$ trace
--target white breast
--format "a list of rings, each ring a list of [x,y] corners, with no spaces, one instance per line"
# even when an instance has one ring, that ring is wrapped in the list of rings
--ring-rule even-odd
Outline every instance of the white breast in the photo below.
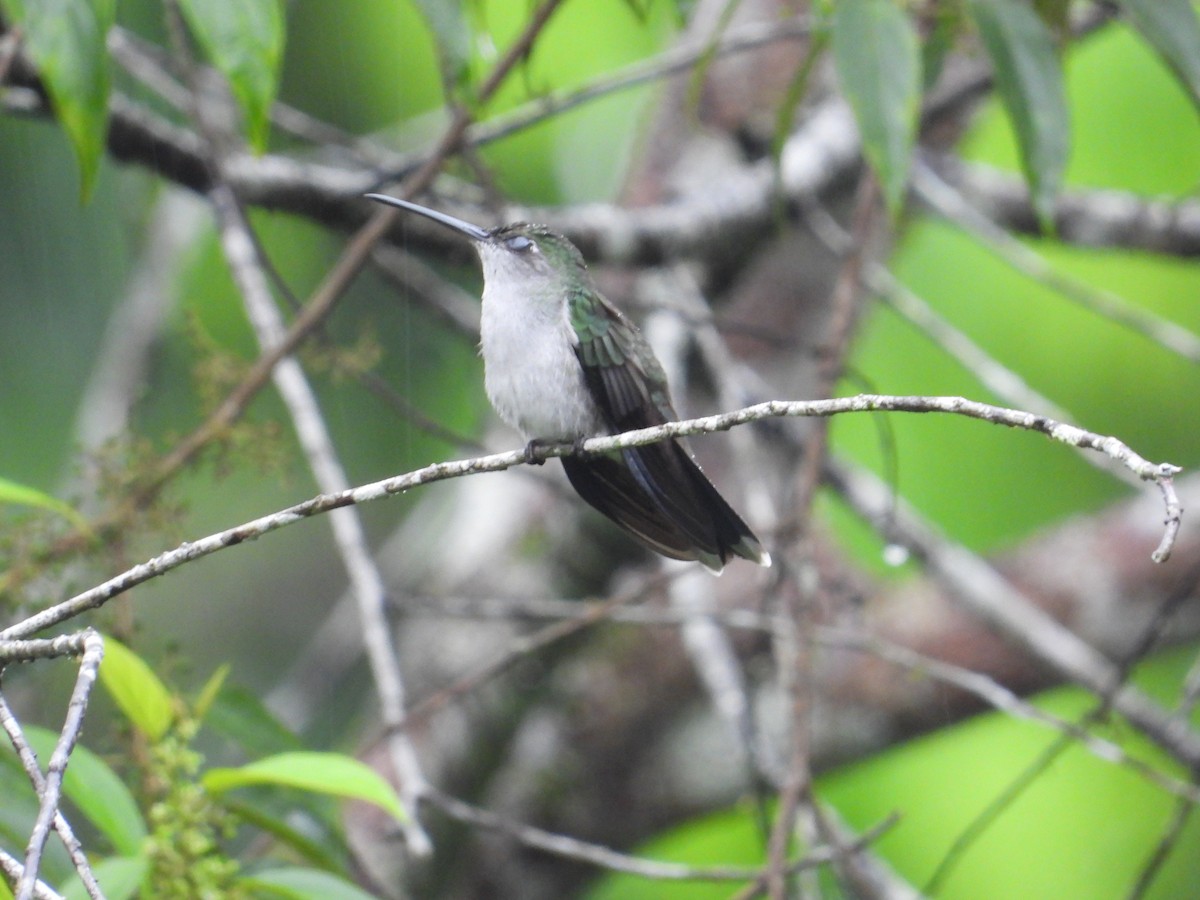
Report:
[[[481,323],[481,349],[485,365],[485,385],[489,400],[502,418],[529,439],[570,440],[604,433],[604,422],[584,383],[581,367],[574,352],[575,336],[566,317],[566,304],[561,298],[531,297],[521,284],[508,289],[496,287],[492,278],[484,284]]]

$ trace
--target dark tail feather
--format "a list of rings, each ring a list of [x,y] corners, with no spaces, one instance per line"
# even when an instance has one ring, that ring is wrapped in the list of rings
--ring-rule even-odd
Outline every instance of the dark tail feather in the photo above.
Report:
[[[696,560],[718,573],[732,554],[769,566],[771,560],[746,524],[737,515],[682,447],[672,442],[661,444],[622,451],[620,458],[609,456],[591,458],[563,457],[563,466],[571,483],[583,499],[655,551],[675,559]]]

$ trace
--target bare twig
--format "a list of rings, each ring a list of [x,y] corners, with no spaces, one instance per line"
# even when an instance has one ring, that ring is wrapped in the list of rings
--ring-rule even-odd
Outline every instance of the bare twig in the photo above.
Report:
[[[773,768],[755,734],[752,707],[746,683],[729,636],[714,621],[711,614],[717,610],[716,582],[684,563],[685,575],[672,580],[668,588],[669,603],[689,616],[680,633],[683,648],[706,691],[714,711],[725,724],[754,781],[769,782]],[[643,326],[666,371],[668,383],[674,385],[677,396],[687,397],[689,369],[685,362],[692,343],[703,334],[710,356],[729,363],[729,354],[711,321],[711,312],[687,264],[681,263],[647,272],[639,281],[638,292],[644,294],[656,312],[646,319]],[[738,405],[731,401],[734,382],[714,373],[713,384],[718,386],[718,401],[723,409]],[[755,438],[747,431],[735,432],[734,458],[739,458]],[[673,310],[685,310],[709,322],[708,327],[697,330]],[[669,568],[679,563],[665,563]]]
[[[784,900],[792,891],[784,875],[784,865],[803,804],[810,810],[810,831],[815,834],[820,815],[811,792],[810,745],[812,694],[812,661],[809,647],[801,635],[814,624],[814,599],[819,587],[819,575],[811,553],[809,519],[828,453],[828,421],[820,420],[806,437],[804,455],[795,478],[791,531],[801,538],[802,553],[795,563],[792,589],[778,592],[773,639],[781,688],[787,696],[791,719],[789,734],[790,745],[784,780],[780,786],[778,808],[768,844],[773,869],[767,887],[771,900]],[[860,180],[855,204],[853,249],[844,257],[830,300],[830,314],[819,361],[816,390],[819,396],[832,393],[843,371],[853,329],[862,305],[863,274],[872,250],[872,235],[880,214],[878,185],[873,175],[865,174]]]
[[[285,338],[287,329],[271,291],[268,276],[249,223],[227,179],[227,147],[219,128],[213,125],[198,83],[199,70],[189,57],[182,18],[175,3],[167,3],[168,25],[178,56],[188,64],[185,74],[192,93],[189,112],[207,141],[215,181],[208,195],[214,209],[222,249],[259,344],[260,358],[271,353]],[[334,511],[329,519],[337,551],[343,562],[355,597],[373,680],[385,721],[399,720],[404,711],[404,686],[384,610],[386,588],[374,561],[357,510],[349,508]],[[314,392],[297,358],[282,355],[270,373],[290,416],[314,480],[322,491],[335,492],[350,487]],[[426,782],[407,736],[397,735],[388,741],[389,756],[396,773],[401,800],[408,809],[415,809]],[[410,851],[417,857],[428,856],[434,848],[415,814],[400,822]]]
[[[0,867],[10,884],[17,884],[23,875],[24,869],[21,862],[0,848]],[[36,880],[33,897],[37,900],[64,900],[63,896],[52,889],[44,881]]]
[[[27,740],[15,715],[1,691],[0,694],[0,727],[6,732],[13,747],[38,796],[43,796],[45,789],[45,778],[40,769],[35,755]],[[84,850],[65,816],[59,810],[54,817],[54,827],[64,844],[89,897],[102,900],[103,896]],[[83,639],[87,633],[82,632],[68,637]]]
[[[854,412],[884,411],[958,414],[995,424],[1039,432],[1075,447],[1100,451],[1126,466],[1144,479],[1167,484],[1180,469],[1170,464],[1149,462],[1115,437],[1107,437],[1026,412],[1003,408],[955,397],[858,395],[846,398],[812,401],[770,401],[727,413],[666,424],[612,436],[588,439],[581,449],[587,453],[602,453],[617,449],[640,446],[671,438],[724,431],[753,421],[782,416],[829,416]],[[190,561],[261,536],[304,519],[348,505],[373,501],[426,484],[467,475],[504,470],[531,461],[524,448],[480,457],[432,464],[411,472],[348,490],[317,497],[191,542],[157,556],[59,604],[35,614],[1,632],[0,639],[24,638],[104,603],[115,596]],[[545,459],[564,456],[575,451],[572,445],[542,447],[536,457]]]
[[[1069,748],[1081,739],[1066,731],[1039,754],[1035,760],[1023,770],[960,831],[930,877],[927,889],[935,894],[970,848],[1001,815]],[[1144,658],[1161,639],[1179,608],[1191,598],[1200,568],[1194,566],[1165,597],[1116,668],[1116,682],[1110,691],[1100,695],[1099,701],[1078,720],[1074,728],[1085,731],[1093,725],[1103,721],[1114,706],[1121,686],[1125,684],[1135,664]],[[1154,869],[1163,861],[1170,845],[1170,825],[1167,834],[1144,868],[1138,881],[1138,888],[1147,885]],[[1178,806],[1192,807],[1195,802],[1185,793],[1173,792],[1179,800]],[[1129,766],[1145,775],[1154,769],[1142,763]]]
[[[527,846],[569,859],[617,872],[622,872],[657,880],[684,881],[760,881],[764,876],[761,869],[745,867],[698,867],[634,857],[599,845],[516,822],[432,789],[426,798],[453,819],[508,834]],[[890,817],[863,834],[853,846],[845,849],[817,848],[802,858],[788,862],[788,872],[796,872],[828,864],[839,852],[854,852],[871,844],[896,823],[896,817]]]
[[[491,660],[483,663],[453,683],[413,705],[401,727],[406,728],[418,725],[453,701],[485,684],[518,661],[541,649],[585,629],[609,616],[615,610],[635,600],[658,584],[658,579],[650,579],[627,591],[616,594],[592,606],[578,618],[564,620],[545,627],[532,634],[512,640],[503,653]]]
[[[386,587],[370,553],[368,540],[356,511],[348,508],[333,511],[330,520],[338,552],[345,566],[356,599],[366,651],[385,724],[393,724],[404,717],[404,686],[384,610]],[[283,338],[285,328],[257,255],[248,225],[231,191],[221,182],[211,192],[225,253],[264,354]],[[345,491],[349,484],[307,378],[295,356],[281,358],[271,375],[291,415],[299,440],[317,484],[326,493]],[[390,757],[396,769],[400,793],[407,808],[414,810],[425,784],[414,750],[406,737],[399,735],[389,742]],[[410,851],[420,857],[433,850],[428,837],[413,815],[404,824]]]
[[[1192,820],[1195,810],[1195,802],[1180,799],[1175,804],[1170,818],[1153,850],[1139,871],[1138,877],[1126,896],[1128,900],[1140,900],[1147,895],[1157,877],[1169,858],[1171,853],[1177,846],[1187,824]]]
[[[868,473],[841,468],[830,473],[837,488],[859,514],[874,520],[888,511],[892,514],[890,537],[902,542],[922,560],[931,573],[943,582],[963,605],[1039,660],[1063,676],[1091,690],[1189,768],[1200,766],[1200,735],[1134,687],[1125,684],[1120,669],[1105,656],[1039,608],[983,559],[938,535],[911,510],[902,505],[896,507],[889,491]]]
[[[1166,349],[1192,362],[1200,362],[1200,336],[1183,327],[1135,306],[1113,292],[1095,287],[1057,270],[1046,259],[1014,237],[970,203],[968,199],[939,177],[931,167],[919,163],[914,167],[913,188],[919,198],[938,214],[977,237],[985,246],[1015,269],[1046,285],[1085,309],[1147,337]]]
[[[0,668],[11,662],[25,662],[43,659],[53,659],[65,656],[81,656],[85,651],[88,632],[84,631],[44,640],[14,640],[10,641],[0,640]]]
[[[363,228],[351,239],[346,249],[279,340],[262,352],[244,378],[207,420],[186,437],[157,465],[155,473],[141,489],[140,495],[152,495],[181,467],[237,419],[269,379],[277,361],[294,352],[309,334],[329,314],[351,279],[355,276],[396,216],[394,209],[380,206]],[[357,174],[276,157],[272,165],[277,177],[289,178],[282,170],[293,169],[292,174],[308,180],[294,186],[308,198],[299,201],[308,211],[352,199],[353,204],[361,204],[360,195],[378,181],[374,174]],[[520,38],[497,65],[479,92],[479,103],[486,102],[524,54],[561,0],[548,0],[536,12]],[[455,118],[436,149],[421,168],[404,184],[405,195],[415,195],[427,186],[446,159],[459,145],[469,117],[464,111]],[[245,179],[246,169],[259,169],[268,159],[231,154],[223,162],[221,175],[239,199],[262,203],[258,178]],[[209,171],[202,142],[192,136],[188,149],[205,177],[191,187],[208,190]],[[321,200],[313,197],[318,182],[326,182],[326,190],[333,190]],[[114,125],[119,121],[118,110],[113,108]],[[267,171],[262,172],[270,180],[276,180]]]
[[[1095,734],[1081,724],[1067,720],[1041,709],[988,675],[929,656],[889,640],[836,626],[818,626],[812,637],[819,645],[871,654],[917,677],[934,679],[972,695],[999,712],[1060,732],[1106,763],[1124,766],[1168,793],[1192,803],[1200,804],[1200,786],[1177,778],[1135,756],[1131,756],[1117,744]],[[632,626],[681,627],[695,614],[678,608],[623,604],[614,608],[601,601],[577,599],[472,597],[407,597],[404,610],[413,615],[512,620],[520,618],[595,621],[601,617],[608,623]],[[775,626],[770,616],[747,609],[714,610],[706,616],[720,628],[768,632]]]
[[[468,127],[464,137],[464,144],[475,147],[496,141],[536,124],[546,119],[594,100],[684,71],[708,56],[721,57],[751,50],[776,42],[804,39],[812,30],[806,18],[798,17],[782,21],[752,22],[729,30],[715,46],[694,43],[678,44],[655,57],[637,62],[573,91],[546,96]],[[411,160],[399,173],[416,163]]]
[[[47,772],[39,796],[40,804],[27,847],[23,871],[14,892],[16,900],[30,900],[34,897],[42,853],[50,830],[57,817],[63,779],[70,756],[81,730],[91,690],[97,676],[99,665],[103,657],[103,640],[97,632],[89,629],[83,633],[85,648],[61,733],[47,766]]]
[[[1131,756],[1118,745],[1094,734],[1083,724],[1072,722],[1048,712],[1028,702],[992,678],[976,671],[939,660],[895,643],[864,634],[826,626],[820,630],[817,640],[824,645],[849,648],[872,654],[917,675],[933,678],[976,696],[999,712],[1053,729],[1084,748],[1102,761],[1127,768],[1168,793],[1192,803],[1200,803],[1200,786],[1179,779],[1135,756]]]

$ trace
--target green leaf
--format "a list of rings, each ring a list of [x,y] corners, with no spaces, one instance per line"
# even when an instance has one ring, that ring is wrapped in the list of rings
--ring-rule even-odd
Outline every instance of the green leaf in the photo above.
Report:
[[[172,698],[169,691],[144,660],[113,638],[105,636],[105,657],[100,667],[100,680],[126,717],[152,740],[158,740],[166,733],[174,717]]]
[[[90,534],[90,528],[86,520],[71,505],[31,487],[0,477],[0,504],[6,503],[37,507],[57,513],[70,520],[80,531]]]
[[[458,84],[466,74],[471,56],[471,30],[464,15],[462,4],[459,0],[414,0],[414,4],[430,28],[437,48],[438,54],[447,75],[453,83]]]
[[[1132,24],[1165,60],[1192,95],[1194,101],[1200,104],[1200,23],[1191,0],[1117,0]]]
[[[359,799],[378,806],[399,820],[408,818],[395,792],[385,780],[365,764],[349,756],[334,753],[298,751],[268,757],[237,768],[220,768],[209,770],[202,778],[203,787],[212,792],[221,793],[242,786],[264,784],[298,788],[348,799]]]
[[[64,794],[108,841],[120,855],[131,857],[139,854],[148,831],[136,802],[126,785],[101,758],[77,742],[73,749],[63,782]],[[30,745],[43,761],[48,759],[58,739],[58,734],[43,728],[31,726],[25,729]]]
[[[239,879],[239,883],[254,890],[293,900],[374,900],[373,895],[369,894],[342,878],[317,870],[290,867],[262,871]]]
[[[6,739],[0,745],[0,786],[0,796],[5,799],[0,805],[0,846],[21,846],[26,843],[39,807],[33,788],[14,750]]]
[[[148,860],[140,856],[135,857],[113,857],[102,860],[92,866],[93,872],[107,900],[127,900],[137,895],[148,866]],[[89,894],[77,876],[63,887],[62,893],[66,900],[87,900]]]
[[[892,0],[844,0],[836,6],[832,41],[835,64],[843,92],[854,111],[862,137],[865,155],[877,174],[890,210],[895,216],[903,206],[916,128],[921,86],[921,63],[918,39],[911,21]]]
[[[23,43],[39,72],[57,116],[73,147],[80,169],[81,195],[85,200],[90,194],[106,140],[110,76],[105,37],[115,20],[115,0],[0,0],[0,9],[23,31]]]
[[[303,743],[270,713],[256,695],[242,688],[227,687],[220,691],[205,720],[207,727],[237,743],[249,756],[257,757],[303,749]]]
[[[923,89],[927,91],[937,83],[947,59],[953,51],[959,35],[962,30],[962,14],[959,6],[939,5],[931,14],[922,49],[922,67]]]
[[[334,832],[325,828],[328,823],[305,816],[297,817],[295,805],[279,814],[267,808],[270,804],[264,803],[261,795],[270,790],[263,788],[252,792],[259,795],[246,801],[231,797],[223,797],[223,808],[247,824],[273,837],[279,844],[289,850],[288,858],[296,858],[312,866],[333,872],[343,870],[347,858]],[[329,797],[312,795],[312,799],[318,800],[328,806],[333,805]]]
[[[226,663],[219,666],[200,691],[193,705],[193,711],[197,720],[203,721],[207,715],[220,692],[231,670],[230,664]]]
[[[269,131],[269,112],[277,92],[284,45],[284,19],[278,0],[180,0],[180,7],[189,26],[208,59],[224,75],[245,116],[249,144],[259,152],[265,150]]]
[[[994,67],[997,90],[1016,134],[1023,168],[1031,193],[1032,204],[1044,227],[1052,228],[1053,204],[1061,185],[1069,153],[1069,118],[1061,65],[1053,38],[1043,22],[1031,8],[1018,0],[970,0],[968,8]]]

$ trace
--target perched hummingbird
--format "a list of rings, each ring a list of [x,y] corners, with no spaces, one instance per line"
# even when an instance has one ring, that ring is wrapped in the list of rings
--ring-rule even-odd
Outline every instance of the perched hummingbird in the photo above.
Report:
[[[487,230],[441,212],[386,195],[368,194],[368,198],[419,214],[471,238],[481,260],[484,278],[481,323],[481,351],[485,365],[485,388],[493,407],[508,424],[520,430],[533,447],[540,443],[568,442],[652,426],[675,420],[664,371],[639,329],[596,289],[579,250],[566,238],[542,225],[516,223]],[[718,573],[732,554],[768,567],[771,558],[751,531],[712,485],[680,442],[672,440],[591,457],[561,457],[568,479],[583,499],[650,548],[669,558],[699,561]]]

